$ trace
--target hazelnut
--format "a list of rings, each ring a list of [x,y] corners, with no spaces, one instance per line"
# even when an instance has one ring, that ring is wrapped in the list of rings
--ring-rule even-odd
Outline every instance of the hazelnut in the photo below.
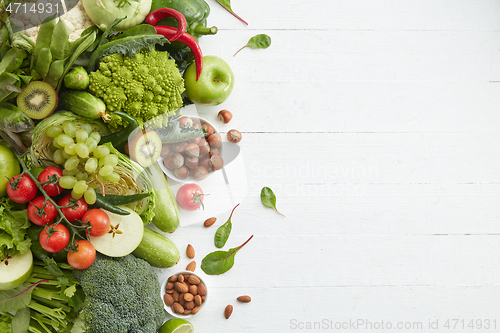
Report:
[[[181,127],[192,126],[193,124],[193,120],[190,118],[186,116],[185,116],[181,118],[180,118],[178,122]]]
[[[181,167],[184,163],[185,158],[184,157],[182,154],[178,153],[175,153],[169,156],[170,160],[170,165],[171,165],[173,169],[177,169]]]
[[[210,146],[208,142],[204,139],[198,143],[199,149],[200,154],[208,154],[210,151]]]
[[[182,179],[186,179],[189,173],[189,169],[185,166],[184,165],[174,170],[174,174],[177,178]]]
[[[198,166],[194,171],[193,177],[197,180],[201,180],[205,178],[208,174],[208,170],[206,167],[202,166]]]
[[[205,167],[207,170],[210,169],[211,169],[210,159],[209,157],[205,157],[201,159],[200,158],[199,166]]]
[[[211,150],[209,154],[211,156],[216,155],[220,155],[220,151],[219,148],[215,148],[211,147]]]
[[[184,152],[187,156],[194,157],[198,157],[200,154],[200,149],[198,145],[194,143],[190,143],[184,148]]]
[[[201,128],[201,124],[197,122],[195,122],[194,124],[193,122],[193,127],[196,129],[200,129]]]
[[[210,159],[212,172],[213,171],[214,171],[222,169],[224,163],[222,157],[219,155],[213,155]]]
[[[184,151],[185,146],[187,146],[187,142],[178,142],[180,143],[176,143],[172,144],[172,151],[178,152],[181,153]]]
[[[202,124],[201,128],[205,130],[206,134],[206,138],[207,137],[213,134],[214,132],[214,128],[209,124],[205,123],[203,124]]]
[[[197,138],[188,140],[187,142],[190,143],[198,144],[201,140],[203,138],[199,137]]]
[[[227,138],[229,142],[233,143],[237,143],[241,141],[242,137],[242,136],[240,132],[234,129],[231,129],[227,134]]]
[[[195,169],[189,169],[189,175],[190,177],[194,177]]]
[[[171,164],[172,156],[171,154],[170,156],[166,157],[163,161],[164,166],[168,169],[170,170],[175,169]]]
[[[218,114],[218,119],[225,124],[229,123],[232,118],[232,115],[230,111],[226,110],[221,110]]]
[[[171,146],[168,144],[163,144],[162,147],[161,153],[161,157],[166,157],[171,154]]]
[[[207,138],[207,140],[209,143],[211,148],[217,148],[221,147],[222,143],[222,139],[220,134],[218,133],[214,133]]]
[[[196,169],[197,165],[198,167],[199,159],[197,157],[193,157],[189,156],[185,158],[184,162],[186,166],[190,169]]]

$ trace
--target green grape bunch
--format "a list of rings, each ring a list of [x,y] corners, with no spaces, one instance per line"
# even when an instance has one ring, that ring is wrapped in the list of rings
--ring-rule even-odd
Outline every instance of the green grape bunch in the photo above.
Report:
[[[92,132],[92,128],[90,124],[83,124],[78,130],[73,122],[66,121],[60,125],[49,126],[45,132],[48,137],[52,138],[51,149],[54,149],[53,158],[55,163],[63,166],[63,175],[59,181],[59,185],[65,189],[71,189],[71,195],[76,201],[83,196],[87,204],[94,204],[96,200],[96,189],[101,188],[104,193],[104,182],[119,182],[120,176],[115,170],[119,160],[117,155],[113,154],[107,146],[98,144],[101,138],[100,134],[96,132]]]

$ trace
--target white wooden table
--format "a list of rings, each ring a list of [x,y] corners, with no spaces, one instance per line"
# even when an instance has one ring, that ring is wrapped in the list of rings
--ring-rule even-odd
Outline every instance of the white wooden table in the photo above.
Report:
[[[213,244],[214,227],[205,230],[201,221],[178,229],[171,237],[181,250],[181,262],[173,269],[159,270],[160,276],[184,268],[190,260],[183,253],[188,242],[196,248],[197,272],[207,280],[210,296],[208,306],[191,320],[197,333],[328,331],[357,332],[492,332],[500,330],[500,204],[500,0],[324,0],[232,1],[233,10],[250,23],[247,27],[212,0],[207,0],[212,11],[208,24],[218,26],[219,34],[201,38],[203,53],[216,55],[228,61],[236,76],[235,90],[227,101],[218,107],[198,107],[199,114],[215,122],[217,112],[224,107],[234,114],[231,124],[219,126],[222,132],[234,128],[242,131],[241,156],[248,185],[233,219],[233,231],[225,249],[242,244],[251,234],[256,236],[237,254],[234,268],[221,276],[205,276],[199,267],[202,257],[216,249]],[[234,58],[233,53],[259,32],[272,36],[272,46],[265,50],[244,49]],[[278,197],[278,208],[285,218],[260,204],[261,187],[270,186]],[[217,226],[228,218],[232,205],[228,205],[218,216]],[[235,298],[245,293],[253,297],[250,304],[238,303]],[[227,303],[235,306],[229,321],[222,314]]]

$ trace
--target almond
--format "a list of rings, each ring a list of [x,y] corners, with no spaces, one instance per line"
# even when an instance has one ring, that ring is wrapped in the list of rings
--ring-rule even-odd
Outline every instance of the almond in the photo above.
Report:
[[[191,275],[188,280],[189,283],[193,285],[198,285],[201,281],[197,276],[193,275]]]
[[[231,305],[227,305],[224,311],[224,315],[226,319],[230,319],[229,318],[231,315],[233,310],[233,306]]]
[[[183,293],[179,295],[179,303],[184,306],[185,305],[185,301],[184,296],[186,294]]]
[[[184,282],[184,275],[179,275],[177,281],[180,282]]]
[[[192,312],[190,313],[195,314],[199,311],[200,307],[201,306],[195,306],[192,311]]]
[[[174,291],[172,295],[173,298],[175,302],[178,302],[179,300],[179,293],[176,291]]]
[[[195,256],[195,251],[192,245],[190,244],[189,243],[186,249],[186,254],[189,259],[193,259]]]
[[[186,270],[194,272],[194,271],[196,267],[196,263],[197,262],[193,261],[191,262],[187,265]]]
[[[177,281],[176,283],[175,281],[174,289],[179,293],[184,293],[188,292],[189,289],[186,283]]]
[[[187,292],[189,293],[185,293],[184,296],[184,300],[188,302],[193,301],[194,297],[191,293]]]
[[[181,304],[176,302],[172,306],[172,310],[176,313],[183,314],[184,312],[184,308]]]
[[[184,315],[188,315],[192,313],[192,310],[185,309],[183,313]]]
[[[207,292],[206,286],[202,283],[200,282],[198,286],[198,295],[203,296],[205,296]]]
[[[184,306],[185,306],[186,309],[190,310],[194,309],[195,305],[196,304],[192,301],[186,301]]]
[[[197,306],[200,306],[202,303],[202,299],[200,295],[196,295],[194,298],[194,301]]]
[[[208,228],[209,227],[210,227],[216,222],[216,218],[215,217],[211,217],[213,218],[210,218],[206,220],[205,219],[204,226]]]
[[[172,282],[167,282],[166,286],[166,290],[169,290],[173,289],[174,285],[174,283]]]
[[[176,275],[172,275],[174,276],[170,276],[168,280],[168,282],[176,282],[178,278],[178,276]]]
[[[251,297],[247,295],[243,295],[245,296],[240,296],[236,299],[240,302],[247,303],[251,302]]]
[[[174,302],[174,300],[172,296],[173,295],[167,294],[165,294],[164,297],[164,301],[167,306],[171,306]]]
[[[197,295],[198,293],[198,289],[197,285],[190,285],[189,288],[189,292],[193,295]]]

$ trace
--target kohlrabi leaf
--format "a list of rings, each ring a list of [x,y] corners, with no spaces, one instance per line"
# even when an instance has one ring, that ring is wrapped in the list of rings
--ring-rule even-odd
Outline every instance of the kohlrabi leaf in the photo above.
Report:
[[[192,126],[186,127],[181,127],[178,121],[173,121],[165,128],[160,129],[156,130],[157,134],[161,137],[162,143],[174,143],[186,141],[204,136],[205,134],[203,129],[199,128],[198,129]]]

